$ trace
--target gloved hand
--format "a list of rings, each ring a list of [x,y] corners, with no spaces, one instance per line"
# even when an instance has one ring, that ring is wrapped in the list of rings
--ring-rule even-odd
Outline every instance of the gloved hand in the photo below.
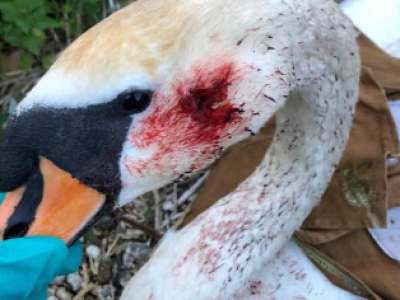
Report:
[[[4,200],[6,194],[4,193],[0,193],[0,206]]]
[[[12,239],[0,242],[0,300],[23,300],[27,299],[32,300],[42,300],[47,298],[47,286],[56,276],[69,274],[77,270],[82,260],[82,244],[79,242],[68,248],[64,242],[58,238],[41,236],[36,236],[32,237],[28,237]],[[0,205],[5,195],[0,194]]]

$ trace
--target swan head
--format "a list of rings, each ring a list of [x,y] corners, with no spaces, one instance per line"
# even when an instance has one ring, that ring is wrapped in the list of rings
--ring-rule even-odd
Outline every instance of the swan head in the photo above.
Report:
[[[69,243],[81,236],[89,225],[117,202],[122,205],[142,194],[193,173],[209,165],[229,146],[257,131],[284,101],[273,95],[288,87],[284,81],[280,87],[271,88],[268,103],[260,95],[266,81],[260,74],[269,73],[275,64],[259,66],[262,53],[256,53],[251,46],[255,39],[248,38],[255,25],[245,17],[235,20],[222,13],[224,4],[210,1],[204,6],[173,0],[164,1],[148,0],[135,3],[109,17],[80,37],[62,53],[55,63],[19,105],[9,124],[5,139],[1,145],[0,172],[0,190],[10,192],[5,203],[0,209],[0,234],[5,238],[37,234],[59,236]],[[276,77],[282,72],[274,70]]]

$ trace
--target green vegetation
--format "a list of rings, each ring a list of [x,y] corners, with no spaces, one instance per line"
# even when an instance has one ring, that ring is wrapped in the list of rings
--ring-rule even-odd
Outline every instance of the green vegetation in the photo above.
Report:
[[[26,70],[32,66],[34,59],[34,55],[39,56],[41,49],[46,38],[45,31],[51,29],[60,27],[60,23],[48,15],[51,11],[51,6],[43,0],[14,0],[0,3],[0,11],[3,17],[3,21],[0,28],[0,36],[9,46],[19,48],[23,50],[23,54],[20,61],[22,68]]]
[[[18,51],[19,67],[23,70],[28,70],[35,66],[39,65],[47,69],[57,53],[63,49],[77,37],[119,7],[119,4],[114,1],[92,0],[66,0],[62,1],[50,0],[1,0],[0,5],[0,54],[3,62],[2,67],[3,73],[7,67],[6,59],[8,54],[12,52]],[[113,3],[112,7],[106,3]]]
[[[88,29],[119,8],[130,1],[102,0],[0,0],[0,138],[6,121],[16,104],[50,66],[58,54],[76,38]]]

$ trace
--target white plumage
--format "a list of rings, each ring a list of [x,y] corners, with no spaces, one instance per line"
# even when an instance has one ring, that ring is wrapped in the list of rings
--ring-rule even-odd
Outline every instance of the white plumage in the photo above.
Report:
[[[280,299],[356,299],[360,298],[336,288],[317,271],[293,243],[286,244],[295,230],[299,227],[311,210],[319,201],[342,154],[348,138],[358,91],[359,63],[357,46],[355,40],[356,33],[351,24],[332,1],[268,1],[263,9],[257,10],[258,1],[247,1],[237,18],[247,15],[246,34],[232,51],[244,60],[254,62],[256,71],[239,83],[237,93],[241,93],[245,108],[250,107],[256,115],[260,114],[264,119],[256,119],[251,128],[255,131],[271,116],[276,113],[277,127],[274,141],[262,163],[252,175],[233,192],[221,200],[181,231],[169,234],[157,250],[150,261],[131,281],[123,295],[123,299]],[[218,24],[217,29],[224,30],[226,24]],[[292,276],[296,266],[300,275]]]
[[[352,24],[332,0],[146,0],[137,2],[118,12],[91,29],[68,48],[17,109],[22,114],[37,107],[52,108],[84,108],[114,100],[122,91],[142,89],[154,90],[151,106],[142,113],[133,115],[119,161],[122,186],[118,199],[120,204],[125,204],[139,195],[208,166],[229,146],[256,132],[275,114],[277,129],[273,143],[257,170],[233,192],[219,201],[181,231],[169,233],[150,260],[130,282],[122,298],[132,300],[197,299],[202,300],[229,299],[359,299],[335,287],[309,262],[298,248],[289,240],[322,196],[341,157],[349,135],[357,96],[360,65],[355,30]]]

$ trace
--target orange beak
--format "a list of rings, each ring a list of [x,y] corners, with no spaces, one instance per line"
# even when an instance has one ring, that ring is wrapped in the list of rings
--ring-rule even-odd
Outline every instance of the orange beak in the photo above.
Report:
[[[23,187],[8,193],[4,202],[0,207],[0,240],[11,237],[41,235],[52,236],[59,238],[70,244],[82,235],[85,230],[99,217],[105,208],[110,208],[106,203],[106,195],[100,193],[94,189],[86,186],[75,179],[68,173],[62,170],[45,158],[40,158],[40,170],[43,180],[43,186],[42,197],[35,209],[32,220],[29,224],[22,224],[18,222],[18,217],[12,217],[29,199],[30,195],[23,194],[29,189],[27,187]],[[21,226],[26,226],[22,229],[21,230]]]

